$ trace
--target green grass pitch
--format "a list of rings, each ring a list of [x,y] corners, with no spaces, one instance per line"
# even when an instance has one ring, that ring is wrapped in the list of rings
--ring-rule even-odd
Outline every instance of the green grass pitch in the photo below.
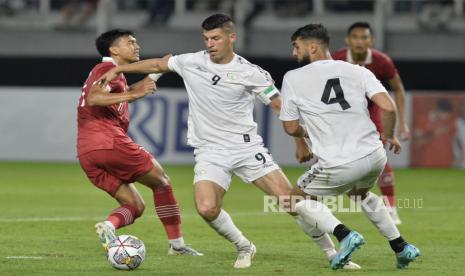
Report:
[[[395,257],[388,245],[362,213],[342,213],[336,214],[345,224],[363,234],[367,243],[353,255],[353,260],[362,266],[362,271],[332,271],[323,255],[317,248],[298,228],[294,221],[287,214],[263,213],[263,194],[254,186],[243,184],[236,178],[225,199],[224,207],[232,216],[236,224],[256,245],[258,251],[251,268],[239,271],[231,268],[236,256],[235,248],[214,232],[195,212],[192,193],[192,166],[165,166],[165,170],[171,176],[176,196],[181,206],[184,236],[187,242],[200,251],[205,253],[205,257],[167,256],[167,240],[160,222],[156,217],[151,195],[146,187],[138,186],[145,199],[147,207],[144,215],[131,226],[118,230],[119,234],[133,234],[142,239],[147,247],[147,258],[139,269],[129,272],[120,272],[110,267],[94,233],[93,226],[96,222],[103,219],[116,204],[110,197],[90,184],[77,164],[42,163],[0,163],[0,275],[243,275],[312,275],[348,273],[355,275],[401,275],[464,275],[463,269],[465,241],[465,170],[396,169],[397,193],[404,205],[422,204],[421,208],[403,208],[399,210],[403,224],[399,227],[405,239],[420,247],[422,256],[405,271],[395,270]],[[283,169],[293,183],[305,169],[301,167]]]

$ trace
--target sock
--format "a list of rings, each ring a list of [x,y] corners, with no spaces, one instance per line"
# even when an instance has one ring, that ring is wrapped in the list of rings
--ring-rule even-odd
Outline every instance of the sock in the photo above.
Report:
[[[400,233],[392,220],[384,205],[382,200],[378,196],[373,193],[369,192],[368,195],[362,203],[362,209],[369,220],[373,223],[383,236],[384,236],[390,241],[400,237]]]
[[[352,231],[345,226],[346,225],[340,224],[334,228],[333,234],[335,235],[339,242],[340,242]]]
[[[185,244],[183,237],[179,237],[181,238],[174,239],[170,239],[169,242],[170,245],[175,248],[180,248],[184,246]]]
[[[305,200],[298,202],[295,206],[296,212],[303,218],[304,222],[320,230],[325,233],[333,233],[334,228],[341,223],[331,212],[327,206],[318,201],[312,200]]]
[[[125,204],[120,206],[120,207],[113,210],[106,220],[107,221],[113,225],[114,229],[118,229],[124,226],[132,224],[140,215],[137,210],[137,208],[133,206],[128,204]]]
[[[242,235],[241,231],[235,226],[231,218],[227,212],[221,209],[220,213],[216,219],[208,223],[217,233],[224,237],[238,248],[249,245],[250,241]]]
[[[403,251],[404,247],[408,244],[407,243],[401,236],[393,240],[389,241],[389,243],[392,249],[395,253],[399,253]]]
[[[180,216],[179,207],[173,193],[171,186],[160,186],[153,189],[153,194],[155,209],[158,216],[163,225],[169,240],[173,240],[182,237],[181,226],[181,220]]]
[[[394,177],[394,173],[392,167],[388,164],[387,163],[383,171],[378,180],[378,185],[383,196],[385,197],[386,201],[385,200],[386,206],[395,208],[396,206],[395,188]]]
[[[333,242],[327,233],[325,233],[320,230],[315,228],[310,225],[306,224],[301,216],[294,216],[294,218],[296,222],[306,235],[310,237],[319,247],[326,255],[328,259],[328,260],[332,260],[335,255],[337,252],[335,249],[334,243]]]
[[[111,229],[113,233],[115,233],[115,229],[116,230],[112,222],[111,222],[107,220],[103,222],[105,223],[103,224],[106,224],[109,228],[110,226],[110,230]]]

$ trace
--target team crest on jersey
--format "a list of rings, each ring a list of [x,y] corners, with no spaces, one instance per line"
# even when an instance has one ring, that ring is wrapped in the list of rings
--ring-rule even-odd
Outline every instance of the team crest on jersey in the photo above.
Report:
[[[227,74],[227,78],[232,81],[234,81],[238,79],[239,77],[236,73],[228,72]]]

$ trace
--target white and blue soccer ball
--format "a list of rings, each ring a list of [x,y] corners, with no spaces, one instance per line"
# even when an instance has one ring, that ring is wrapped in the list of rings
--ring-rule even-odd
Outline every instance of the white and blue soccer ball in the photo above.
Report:
[[[111,265],[115,268],[121,270],[131,270],[135,269],[141,265],[145,258],[146,252],[145,246],[143,242],[135,236],[129,235],[119,235],[116,240],[110,243],[108,250],[108,260]]]

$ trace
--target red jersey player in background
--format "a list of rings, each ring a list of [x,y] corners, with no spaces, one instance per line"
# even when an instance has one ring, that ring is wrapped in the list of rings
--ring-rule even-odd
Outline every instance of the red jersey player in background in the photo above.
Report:
[[[145,96],[156,89],[155,82],[148,77],[128,87],[125,77],[122,73],[114,80],[104,87],[96,81],[105,73],[116,66],[134,62],[139,60],[139,46],[131,31],[115,29],[101,34],[96,41],[97,49],[103,58],[101,63],[97,64],[90,73],[83,87],[77,110],[78,114],[78,129],[77,148],[78,158],[81,166],[91,182],[97,187],[105,191],[118,202],[120,206],[112,211],[105,221],[97,223],[95,227],[104,248],[116,237],[115,230],[132,223],[141,216],[145,208],[145,203],[135,186],[133,182],[139,182],[152,190],[156,213],[163,224],[169,240],[168,255],[189,255],[198,256],[202,254],[185,245],[181,231],[180,211],[172,190],[170,180],[160,165],[151,154],[133,141],[127,134],[129,122],[128,102],[136,100]]]
[[[334,60],[343,60],[354,64],[358,64],[365,67],[374,73],[377,78],[382,82],[387,83],[394,90],[395,100],[399,114],[398,134],[401,140],[409,140],[410,134],[405,118],[405,91],[401,80],[393,61],[385,54],[372,48],[374,43],[373,34],[372,30],[369,24],[365,22],[355,22],[348,29],[345,41],[348,46],[333,53]],[[396,200],[394,190],[394,174],[391,166],[388,162],[385,168],[378,180],[378,184],[381,192],[387,200],[386,204],[393,220],[397,224],[401,224],[396,208]],[[378,106],[369,101],[368,107],[371,119],[375,124],[378,131],[382,138],[383,130],[381,117],[382,113]]]

